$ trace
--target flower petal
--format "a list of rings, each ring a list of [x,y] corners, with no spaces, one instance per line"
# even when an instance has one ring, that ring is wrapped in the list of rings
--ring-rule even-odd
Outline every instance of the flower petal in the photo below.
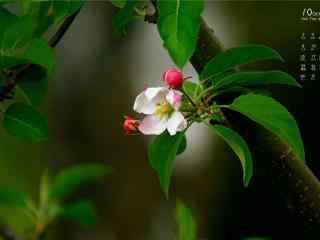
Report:
[[[138,95],[135,100],[134,107],[134,111],[138,112],[139,113],[143,113],[148,115],[154,113],[156,109],[156,105],[165,101],[165,97],[169,90],[167,88],[161,87],[151,87],[153,88],[148,88]]]
[[[184,117],[181,112],[175,111],[170,117],[168,121],[167,128],[170,135],[175,135],[177,132],[182,131],[187,128],[187,122],[185,118]]]
[[[175,90],[170,90],[168,94],[166,95],[166,99],[175,110],[178,110],[180,106],[181,106],[183,93],[179,91]]]
[[[163,87],[150,87],[152,88],[147,88],[145,91],[145,95],[148,100],[150,101],[161,102],[159,101],[164,100],[165,96],[168,92],[169,90],[167,88]]]
[[[167,126],[167,120],[168,119],[164,118],[161,119],[156,116],[152,115],[148,116],[147,116],[143,119],[138,128],[140,132],[141,132],[146,135],[159,135],[164,132]]]
[[[139,112],[137,113],[152,114],[155,112],[156,108],[156,104],[153,102],[148,100],[148,99],[145,94],[145,91],[144,91],[138,95],[135,100],[134,105],[134,111]]]

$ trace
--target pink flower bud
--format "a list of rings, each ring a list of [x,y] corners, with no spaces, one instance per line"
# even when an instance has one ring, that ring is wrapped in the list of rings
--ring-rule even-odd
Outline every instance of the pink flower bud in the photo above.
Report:
[[[126,134],[128,135],[136,133],[138,130],[139,124],[139,120],[137,120],[129,116],[125,116],[125,120],[123,124],[123,128]]]
[[[163,75],[163,80],[165,83],[167,85],[172,88],[180,88],[182,86],[183,82],[183,73],[180,71],[174,68],[169,68]]]

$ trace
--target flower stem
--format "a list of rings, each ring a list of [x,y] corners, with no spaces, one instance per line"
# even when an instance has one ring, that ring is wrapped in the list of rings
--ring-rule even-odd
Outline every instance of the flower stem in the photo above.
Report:
[[[197,105],[189,95],[182,89],[181,90],[183,93],[187,98],[191,104],[195,107],[197,107]]]
[[[199,100],[208,93],[214,89],[212,85],[211,87],[207,88],[203,91],[201,92],[197,98],[197,100]]]

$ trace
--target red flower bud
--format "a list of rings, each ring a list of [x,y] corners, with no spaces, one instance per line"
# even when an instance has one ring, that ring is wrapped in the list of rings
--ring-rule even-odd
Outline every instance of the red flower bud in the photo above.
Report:
[[[128,135],[136,133],[138,129],[139,124],[139,120],[137,120],[129,116],[125,116],[125,120],[123,124],[123,128],[126,134]]]
[[[183,73],[180,71],[174,68],[169,68],[163,75],[163,80],[167,86],[171,87],[172,88],[180,88],[182,86],[183,82]]]

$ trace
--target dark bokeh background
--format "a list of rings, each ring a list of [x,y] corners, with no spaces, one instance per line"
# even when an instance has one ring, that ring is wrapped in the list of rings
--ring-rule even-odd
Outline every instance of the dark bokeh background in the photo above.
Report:
[[[226,145],[218,138],[201,126],[193,126],[188,134],[188,150],[177,159],[171,190],[171,200],[166,200],[160,190],[156,175],[147,163],[147,144],[150,138],[138,136],[124,136],[122,129],[123,114],[133,114],[132,106],[135,96],[146,86],[160,85],[162,72],[173,65],[161,42],[155,26],[139,21],[130,26],[127,37],[121,41],[112,36],[111,19],[116,10],[107,2],[91,2],[85,6],[68,32],[57,48],[57,71],[50,80],[50,92],[42,109],[49,117],[51,136],[49,142],[39,144],[17,141],[0,129],[0,186],[15,186],[37,196],[39,178],[44,169],[49,168],[54,171],[67,166],[83,162],[101,162],[113,167],[116,171],[102,184],[90,187],[77,194],[96,200],[100,221],[96,229],[80,231],[78,226],[69,223],[57,225],[55,239],[161,240],[174,239],[174,219],[173,214],[176,196],[182,199],[193,209],[199,225],[200,239],[239,239],[252,235],[270,237],[274,239],[317,239],[320,235],[310,237],[307,226],[303,226],[286,209],[285,202],[257,163],[268,159],[255,159],[256,169],[252,183],[248,189],[242,187],[240,163]],[[245,43],[262,43],[277,49],[286,60],[285,65],[257,65],[262,69],[273,67],[281,68],[297,76],[301,32],[320,32],[320,23],[304,23],[300,21],[302,9],[308,7],[320,9],[320,3],[302,1],[258,2],[206,1],[205,17],[227,49]],[[297,119],[304,139],[308,164],[316,174],[320,176],[317,154],[318,141],[316,135],[319,130],[317,123],[319,80],[302,82],[303,89],[281,88],[272,88],[273,96],[285,104]],[[5,209],[0,209],[0,222],[6,222],[20,233],[25,225],[23,218]],[[197,79],[197,75],[190,65],[186,67],[185,73]]]

